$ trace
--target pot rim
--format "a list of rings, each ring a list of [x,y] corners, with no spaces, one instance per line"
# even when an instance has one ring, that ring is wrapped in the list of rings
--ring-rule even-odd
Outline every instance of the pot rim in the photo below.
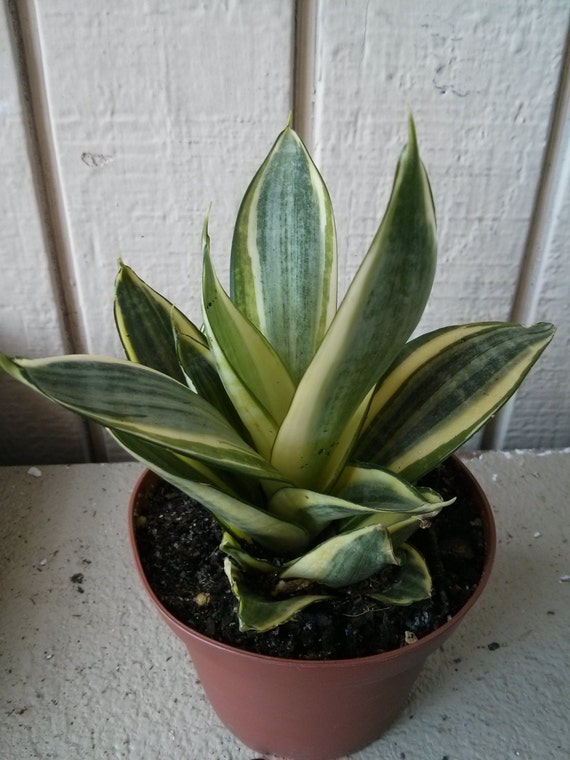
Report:
[[[328,666],[333,667],[351,667],[364,662],[375,663],[397,659],[405,653],[411,653],[417,650],[437,648],[439,640],[447,638],[446,634],[456,627],[478,601],[490,577],[495,557],[497,540],[495,520],[488,498],[472,472],[455,454],[449,458],[469,482],[480,505],[485,541],[485,556],[483,568],[477,587],[462,607],[443,624],[431,632],[412,643],[402,647],[384,652],[355,658],[331,659],[292,659],[260,654],[224,643],[200,633],[179,620],[163,606],[148,581],[141,562],[136,541],[134,526],[138,495],[143,486],[160,481],[162,477],[146,468],[136,481],[129,500],[128,521],[129,539],[137,571],[145,589],[154,605],[172,628],[187,636],[191,636],[214,648],[246,659],[265,660],[284,667],[321,668]]]

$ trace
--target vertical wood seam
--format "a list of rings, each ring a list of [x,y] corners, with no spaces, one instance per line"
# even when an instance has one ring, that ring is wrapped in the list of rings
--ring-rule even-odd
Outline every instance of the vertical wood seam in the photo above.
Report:
[[[8,0],[13,8],[13,17],[17,26],[19,54],[19,79],[27,109],[27,120],[36,193],[42,213],[42,219],[47,246],[48,261],[60,312],[60,321],[66,344],[66,351],[82,353],[86,350],[84,337],[73,315],[78,313],[73,294],[66,284],[71,280],[68,263],[71,249],[66,212],[57,163],[55,142],[44,73],[44,63],[34,0]]]
[[[293,127],[303,140],[310,153],[314,148],[314,119],[316,88],[316,60],[318,0],[296,0],[295,5],[293,81]]]
[[[511,315],[513,321],[527,322],[535,319],[537,310],[540,289],[557,219],[564,199],[564,195],[570,174],[570,77],[568,73],[570,65],[570,29],[566,41],[558,87],[552,114],[549,135],[535,201],[533,214],[526,243],[522,266],[513,304]]]
[[[57,150],[52,128],[51,114],[44,72],[44,59],[39,32],[35,0],[8,0],[7,8],[11,21],[15,63],[26,121],[26,137],[35,194],[39,209],[42,232],[53,291],[56,297],[60,328],[66,353],[85,353],[87,343],[79,320],[79,310],[74,293],[68,284],[72,278],[72,248],[65,205],[57,162]],[[88,461],[104,458],[103,434],[90,423],[83,420],[81,445],[84,458]]]
[[[529,324],[536,319],[539,298],[555,230],[570,177],[570,25],[567,32],[558,85],[552,112],[547,142],[521,267],[510,316],[511,321]],[[486,427],[483,442],[483,448],[501,449],[505,444],[514,409],[514,397]]]

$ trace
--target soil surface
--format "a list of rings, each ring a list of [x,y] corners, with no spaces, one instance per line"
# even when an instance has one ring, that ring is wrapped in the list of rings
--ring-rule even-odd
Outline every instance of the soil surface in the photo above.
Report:
[[[151,498],[139,507],[137,538],[141,560],[148,581],[163,605],[182,622],[213,639],[260,654],[300,659],[339,659],[370,655],[398,648],[431,632],[461,608],[476,588],[483,567],[484,537],[478,510],[468,497],[460,495],[464,476],[454,468],[445,464],[422,481],[447,498],[456,495],[458,501],[442,510],[429,527],[417,530],[409,541],[417,547],[426,559],[432,575],[433,593],[430,599],[407,606],[388,605],[366,597],[367,590],[379,591],[395,579],[398,569],[393,567],[347,589],[332,590],[334,599],[319,602],[298,613],[292,620],[266,633],[240,632],[237,619],[237,604],[223,569],[224,555],[218,549],[222,529],[203,507],[168,484],[162,482]],[[331,589],[316,586],[316,593],[331,593]]]

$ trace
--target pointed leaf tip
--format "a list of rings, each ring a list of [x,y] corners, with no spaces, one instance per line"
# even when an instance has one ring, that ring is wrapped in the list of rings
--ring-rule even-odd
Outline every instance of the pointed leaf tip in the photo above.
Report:
[[[206,211],[203,224],[202,233],[203,240],[209,237],[208,231],[210,216],[212,207],[212,203],[210,203]]]
[[[417,135],[413,115],[411,108],[408,107],[408,145],[414,153],[418,153]]]

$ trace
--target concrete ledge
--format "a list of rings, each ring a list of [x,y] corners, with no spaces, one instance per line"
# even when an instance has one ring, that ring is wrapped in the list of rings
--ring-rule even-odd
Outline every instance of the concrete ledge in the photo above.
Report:
[[[114,758],[143,760],[253,760],[255,753],[242,745],[222,727],[205,700],[186,652],[149,606],[131,566],[126,530],[126,501],[142,467],[132,463],[0,469],[0,757],[11,760],[46,759],[65,760]],[[406,709],[382,740],[353,757],[357,760],[567,759],[570,745],[569,703],[570,559],[569,533],[570,449],[551,451],[470,454],[466,461],[489,495],[498,522],[499,544],[495,572],[487,592],[456,636],[428,662]]]

